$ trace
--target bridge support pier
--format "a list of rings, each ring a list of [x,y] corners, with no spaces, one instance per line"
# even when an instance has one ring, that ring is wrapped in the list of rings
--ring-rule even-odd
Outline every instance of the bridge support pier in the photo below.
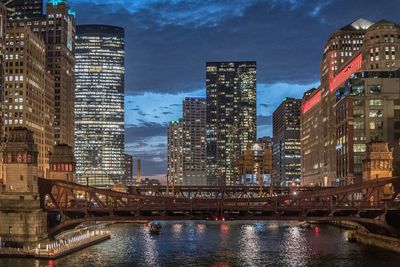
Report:
[[[25,128],[15,128],[10,131],[10,135],[3,147],[1,152],[0,185],[0,236],[3,241],[21,243],[34,242],[43,239],[47,237],[47,213],[42,210],[40,206],[40,199],[38,189],[38,179],[39,173],[37,160],[38,156],[37,146],[34,142],[33,137],[33,133]]]

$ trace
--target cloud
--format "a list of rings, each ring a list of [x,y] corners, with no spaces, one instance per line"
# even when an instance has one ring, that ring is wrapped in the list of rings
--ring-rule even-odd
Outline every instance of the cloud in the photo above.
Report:
[[[130,142],[134,142],[137,140],[142,140],[149,137],[162,136],[166,136],[167,130],[167,126],[166,124],[162,124],[151,122],[143,122],[142,124],[136,125],[128,125],[125,129],[125,142],[129,143]]]

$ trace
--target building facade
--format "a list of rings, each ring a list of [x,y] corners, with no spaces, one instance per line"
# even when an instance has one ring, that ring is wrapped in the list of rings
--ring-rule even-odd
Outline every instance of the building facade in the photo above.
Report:
[[[207,176],[208,184],[213,185],[233,185],[238,183],[238,177],[235,176],[235,160],[246,150],[248,143],[253,143],[256,139],[256,62],[208,62],[206,65],[206,92],[207,96],[206,105],[206,139],[207,147],[206,154]]]
[[[3,113],[4,117],[4,132],[7,139],[11,129],[19,127],[25,127],[33,132],[33,137],[35,142],[38,146],[38,166],[40,177],[47,177],[49,169],[49,154],[53,151],[54,141],[54,79],[46,70],[46,45],[28,26],[7,26],[6,43],[5,68]]]
[[[273,113],[273,179],[273,184],[276,186],[288,186],[299,185],[301,182],[301,167],[300,152],[301,148],[300,131],[300,121],[301,99],[285,98],[278,108]]]
[[[76,53],[76,75],[75,112],[75,156],[77,160],[77,171],[78,181],[84,183],[88,178],[91,185],[105,187],[124,180],[125,173],[124,164],[124,61],[125,57],[124,44],[124,29],[119,27],[103,25],[78,25],[77,30]]]
[[[184,144],[183,122],[181,118],[180,120],[175,121],[171,122],[168,127],[167,138],[168,145],[167,143],[168,154],[167,157],[168,167],[167,180],[168,184],[173,185],[183,185],[183,168],[184,156],[183,158]]]
[[[206,135],[205,137],[206,129],[206,102],[205,98],[191,97],[186,97],[183,102],[183,133],[184,137],[183,160],[183,185],[207,185],[206,172]]]
[[[365,157],[367,143],[374,140],[386,141],[393,149],[394,167],[400,158],[399,135],[400,125],[399,109],[400,99],[400,86],[398,76],[398,72],[400,61],[398,53],[400,42],[399,36],[400,29],[397,24],[386,21],[380,21],[374,24],[361,19],[356,21],[333,34],[328,41],[322,61],[322,73],[321,86],[310,96],[303,97],[302,120],[302,176],[304,185],[340,185],[362,180],[362,161]],[[351,55],[336,67],[328,64],[330,68],[325,67],[327,61],[339,64],[335,57],[347,50]]]

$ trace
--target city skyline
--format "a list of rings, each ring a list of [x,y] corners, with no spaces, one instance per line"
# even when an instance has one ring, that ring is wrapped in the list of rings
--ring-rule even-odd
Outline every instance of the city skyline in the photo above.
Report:
[[[77,13],[77,24],[100,23],[126,27],[126,92],[125,96],[126,108],[126,151],[142,160],[143,176],[166,175],[166,135],[168,122],[180,118],[182,99],[187,96],[205,96],[204,68],[206,61],[229,60],[256,60],[258,65],[257,84],[258,137],[271,134],[272,126],[271,116],[273,111],[286,96],[300,98],[305,91],[319,84],[319,65],[324,44],[332,32],[361,17],[374,21],[384,18],[398,23],[396,12],[399,3],[391,1],[383,5],[374,1],[354,1],[350,4],[345,1],[282,1],[272,3],[268,1],[222,1],[216,3],[208,1],[190,1],[186,3],[167,1],[162,4],[157,1],[101,1],[69,0],[70,4]],[[225,41],[231,44],[223,47]],[[280,27],[286,30],[274,30]],[[220,13],[219,17],[211,15]],[[235,35],[231,34],[235,27]]]

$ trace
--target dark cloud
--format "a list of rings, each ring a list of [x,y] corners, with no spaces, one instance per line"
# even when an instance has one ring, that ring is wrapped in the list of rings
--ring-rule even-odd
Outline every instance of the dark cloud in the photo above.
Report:
[[[161,113],[164,115],[174,114],[172,112],[168,111],[164,112]]]
[[[221,60],[256,60],[258,64],[258,82],[265,83],[284,82],[305,84],[319,79],[319,62],[325,41],[332,31],[349,23],[359,17],[364,17],[374,20],[384,18],[398,20],[399,0],[381,2],[373,0],[340,0],[278,1],[266,0],[264,1],[151,1],[146,4],[138,4],[139,8],[134,8],[128,2],[123,5],[121,2],[110,5],[99,3],[74,1],[73,4],[77,12],[78,23],[104,23],[124,26],[126,30],[126,69],[127,93],[134,94],[145,92],[182,92],[204,87],[205,62]]]
[[[268,104],[263,103],[259,105],[266,108],[270,107],[270,105]]]
[[[167,130],[167,125],[165,124],[161,124],[153,122],[148,122],[142,121],[142,123],[138,125],[128,125],[125,129],[125,142],[128,143],[136,142],[138,140],[142,140],[149,137],[164,136],[166,136]]]

